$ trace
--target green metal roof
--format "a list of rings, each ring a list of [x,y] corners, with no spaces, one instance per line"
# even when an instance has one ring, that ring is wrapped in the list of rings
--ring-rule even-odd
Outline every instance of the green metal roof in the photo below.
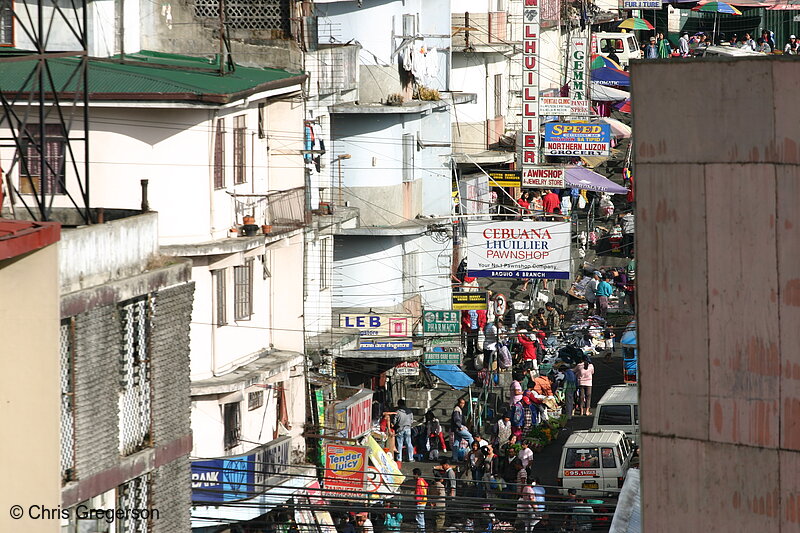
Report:
[[[220,76],[218,60],[146,51],[105,59],[89,58],[88,88],[90,100],[159,101],[180,101],[224,104],[259,92],[302,84],[306,75],[278,69],[242,67],[237,65],[233,71]],[[18,92],[27,93],[36,87],[36,75],[29,77],[36,67],[36,59],[24,59],[25,55],[16,49],[0,53],[0,91],[7,94]],[[62,57],[46,61],[54,81],[51,85],[45,73],[44,85],[46,93],[52,93],[54,87],[64,98],[80,89],[80,77],[78,73],[80,59],[76,57]],[[1,60],[15,55],[17,60],[9,62]]]

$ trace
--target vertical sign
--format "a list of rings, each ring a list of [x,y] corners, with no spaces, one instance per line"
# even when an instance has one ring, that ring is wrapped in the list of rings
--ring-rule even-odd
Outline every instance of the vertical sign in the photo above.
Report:
[[[541,16],[538,0],[524,0],[523,17],[523,81],[522,88],[523,92],[522,105],[522,169],[536,165],[540,162],[539,149],[540,142],[539,125],[540,120],[539,107],[539,40]]]
[[[570,96],[573,116],[590,116],[590,111],[588,89],[587,69],[588,51],[588,40],[583,36],[571,38],[569,68],[570,90]]]

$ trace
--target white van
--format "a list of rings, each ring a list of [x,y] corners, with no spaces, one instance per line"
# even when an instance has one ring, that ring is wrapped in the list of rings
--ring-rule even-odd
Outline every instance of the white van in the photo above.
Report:
[[[626,473],[630,467],[631,459],[634,453],[633,444],[622,431],[616,430],[593,430],[577,431],[569,436],[563,448],[558,473],[558,484],[562,487],[561,492],[565,493],[569,488],[602,491],[610,489],[616,490],[622,487]]]
[[[613,32],[599,32],[592,35],[596,39],[597,47],[597,53],[602,56],[608,57],[610,48],[614,50],[621,66],[627,69],[631,59],[640,59],[644,56],[642,50],[635,35],[631,33]]]
[[[732,46],[710,46],[704,49],[699,49],[701,57],[767,57],[767,54],[765,54],[745,49]]]
[[[606,430],[622,430],[635,443],[639,444],[639,435],[640,431],[639,424],[638,389],[637,383],[611,386],[599,401],[595,410],[593,429]]]

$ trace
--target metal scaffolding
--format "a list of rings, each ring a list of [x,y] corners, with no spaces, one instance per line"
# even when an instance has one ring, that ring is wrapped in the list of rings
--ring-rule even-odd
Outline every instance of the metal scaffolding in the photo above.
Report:
[[[69,0],[61,3],[44,0],[2,0],[0,4],[3,14],[13,24],[11,48],[0,48],[0,147],[15,149],[9,166],[3,170],[13,217],[18,217],[17,206],[21,203],[30,218],[41,221],[51,220],[54,207],[64,207],[64,202],[53,203],[58,198],[66,198],[87,225],[93,222],[90,210],[89,181],[88,48],[88,17],[86,0]]]

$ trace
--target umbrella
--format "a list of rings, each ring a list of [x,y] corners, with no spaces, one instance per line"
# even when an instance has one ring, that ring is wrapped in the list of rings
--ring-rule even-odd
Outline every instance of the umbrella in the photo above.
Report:
[[[617,103],[614,107],[619,111],[625,113],[631,113],[631,101],[632,100],[628,99],[623,102]]]
[[[654,29],[654,26],[644,19],[635,17],[632,17],[625,20],[618,25],[618,28],[623,28],[633,30],[650,30]]]
[[[630,73],[621,70],[608,67],[601,67],[603,68],[591,69],[591,80],[596,83],[607,85],[630,86]]]
[[[625,91],[602,85],[598,83],[592,83],[590,95],[592,101],[622,101],[630,98],[630,93]]]
[[[703,4],[695,6],[692,10],[694,11],[709,12],[715,12],[714,25],[712,32],[712,43],[715,42],[718,13],[721,13],[737,15],[742,15],[741,11],[729,4],[724,2],[714,1],[710,1]]]
[[[603,56],[599,54],[592,54],[592,60],[590,65],[590,69],[596,69],[604,67],[607,67],[619,70],[623,70],[622,66],[613,60],[607,57]]]
[[[612,134],[614,137],[621,138],[627,138],[631,136],[632,132],[631,127],[627,125],[616,119],[608,117],[601,117],[600,120],[602,122],[610,125]]]

